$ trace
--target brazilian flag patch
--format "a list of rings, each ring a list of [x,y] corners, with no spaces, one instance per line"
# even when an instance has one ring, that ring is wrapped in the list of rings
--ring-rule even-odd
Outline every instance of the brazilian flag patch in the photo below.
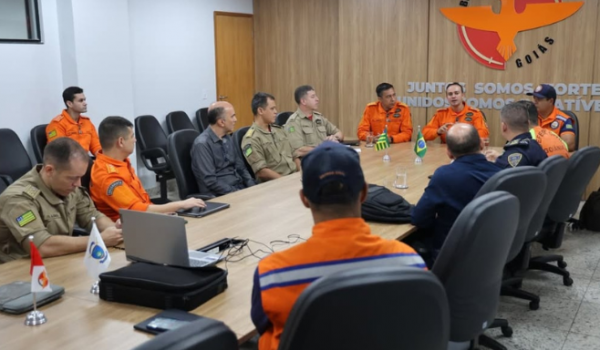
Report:
[[[23,227],[28,224],[35,220],[36,218],[32,211],[27,211],[27,212],[20,216],[16,219],[17,222],[20,227]]]
[[[252,145],[248,145],[247,147],[246,145],[244,152],[246,157],[249,157],[252,153],[253,152],[251,146]]]
[[[288,128],[288,132],[293,133],[291,132],[295,132],[295,127],[293,126],[291,126]]]
[[[57,134],[56,130],[53,130],[49,132],[48,135],[49,138],[52,138],[57,136]]]

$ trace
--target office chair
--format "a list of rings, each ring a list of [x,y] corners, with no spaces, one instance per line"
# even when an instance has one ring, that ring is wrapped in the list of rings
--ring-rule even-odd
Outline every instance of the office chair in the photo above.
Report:
[[[241,145],[243,138],[249,129],[251,127],[241,127],[241,128],[234,132],[234,143],[237,144],[237,150],[239,155],[242,159],[249,173],[252,177],[252,178],[256,179],[256,177],[252,168],[247,161],[245,156],[243,154],[243,150],[241,149]]]
[[[176,131],[187,129],[196,130],[192,122],[188,116],[184,111],[174,111],[167,114],[166,119],[168,134],[171,134]]]
[[[183,200],[192,197],[204,199],[209,199],[214,197],[212,196],[200,195],[200,193],[197,182],[192,170],[191,150],[195,139],[200,135],[196,130],[179,130],[168,136],[167,145],[168,154],[170,154],[171,166],[176,180],[179,193],[179,197]]]
[[[450,327],[448,302],[443,288],[435,276],[430,272],[415,268],[386,266],[355,269],[324,276],[307,287],[296,301],[288,318],[279,345],[279,350],[317,350],[333,349],[356,350],[375,350],[394,349],[427,350],[446,349]]]
[[[181,327],[163,333],[133,349],[134,350],[238,350],[238,343],[236,335],[223,323],[219,321],[207,318],[202,318]]]
[[[208,128],[208,124],[209,126],[207,115],[208,117],[208,109],[206,106],[205,108],[201,108],[197,110],[195,114],[197,123],[199,127],[199,131],[202,132]]]
[[[12,182],[12,181],[9,177],[5,176],[0,176],[0,195]]]
[[[0,176],[4,175],[4,180],[11,183],[17,180],[26,173],[31,170],[33,166],[26,150],[16,133],[10,129],[0,129]]]
[[[520,289],[526,272],[529,266],[529,261],[531,257],[531,247],[533,242],[543,238],[538,234],[541,232],[548,208],[564,176],[567,169],[568,163],[567,159],[561,156],[554,156],[545,159],[536,167],[546,175],[546,187],[539,204],[535,209],[525,234],[524,243],[518,255],[507,265],[506,274],[504,279],[501,293],[502,295],[515,297],[531,301],[528,306],[532,310],[537,310],[539,307],[540,297],[534,294]]]
[[[566,114],[572,118],[574,122],[575,134],[576,137],[575,142],[575,149],[572,151],[576,151],[579,150],[579,134],[580,136],[579,129],[579,123],[578,118],[574,112],[565,110],[559,110],[563,113]]]
[[[479,343],[489,348],[506,350],[504,346],[495,340],[482,334],[485,329],[498,326],[493,323],[499,301],[503,269],[518,227],[520,206],[519,201],[515,196],[503,191],[497,191],[478,196],[464,208],[454,223],[434,264],[432,271],[438,277],[445,288],[450,308],[450,342],[459,343],[454,345],[469,348],[477,347]],[[511,329],[502,325],[502,332],[511,333]]]
[[[294,112],[282,112],[278,114],[276,118],[276,122],[275,123],[280,126],[284,126],[289,118],[293,113]]]
[[[156,176],[156,180],[160,185],[160,198],[151,200],[155,204],[161,204],[168,203],[167,192],[167,180],[174,177],[170,166],[170,162],[167,151],[167,137],[164,131],[155,117],[150,115],[144,115],[135,118],[135,131],[140,157],[147,169],[154,172]]]
[[[38,164],[42,164],[43,160],[44,149],[47,143],[47,136],[45,131],[48,124],[41,124],[31,129],[30,136],[35,159]]]
[[[545,222],[542,229],[539,240],[537,240],[546,250],[559,248],[561,245],[566,223],[577,211],[585,189],[597,170],[600,163],[600,148],[593,146],[587,146],[576,152],[568,159],[568,167],[555,195],[549,206]],[[563,284],[568,286],[572,285],[573,281],[570,277],[570,273],[566,269],[567,265],[562,255],[545,255],[533,257],[529,260],[529,269],[546,271],[563,276]],[[556,262],[557,266],[551,265],[550,262]]]

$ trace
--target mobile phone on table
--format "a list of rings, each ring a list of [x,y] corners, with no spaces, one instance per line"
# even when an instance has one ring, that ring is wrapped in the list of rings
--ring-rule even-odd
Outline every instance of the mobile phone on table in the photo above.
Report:
[[[146,327],[151,330],[162,332],[178,328],[187,324],[190,321],[177,320],[177,319],[161,317],[157,317],[149,323],[148,323]]]

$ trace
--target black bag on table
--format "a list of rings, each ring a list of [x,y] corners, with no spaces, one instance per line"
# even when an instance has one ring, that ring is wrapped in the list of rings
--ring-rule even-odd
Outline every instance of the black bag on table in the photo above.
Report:
[[[198,268],[188,268],[158,265],[138,262],[114,271],[100,274],[100,298],[104,300],[162,309],[172,308],[188,311],[192,310],[224,291],[227,287],[227,271],[214,266]]]
[[[376,185],[369,184],[367,198],[363,204],[362,202],[362,217],[367,221],[402,224],[411,222],[411,205],[401,196],[384,187]]]

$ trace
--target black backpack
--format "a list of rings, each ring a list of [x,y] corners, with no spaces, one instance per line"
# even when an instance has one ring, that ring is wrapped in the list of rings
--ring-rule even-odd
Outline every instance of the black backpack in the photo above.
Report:
[[[582,229],[598,232],[600,232],[600,188],[598,191],[592,192],[584,204],[581,210],[580,215],[578,226]]]
[[[368,190],[367,198],[362,205],[362,217],[367,221],[389,223],[402,224],[411,222],[411,205],[401,196],[384,187],[370,184]]]

